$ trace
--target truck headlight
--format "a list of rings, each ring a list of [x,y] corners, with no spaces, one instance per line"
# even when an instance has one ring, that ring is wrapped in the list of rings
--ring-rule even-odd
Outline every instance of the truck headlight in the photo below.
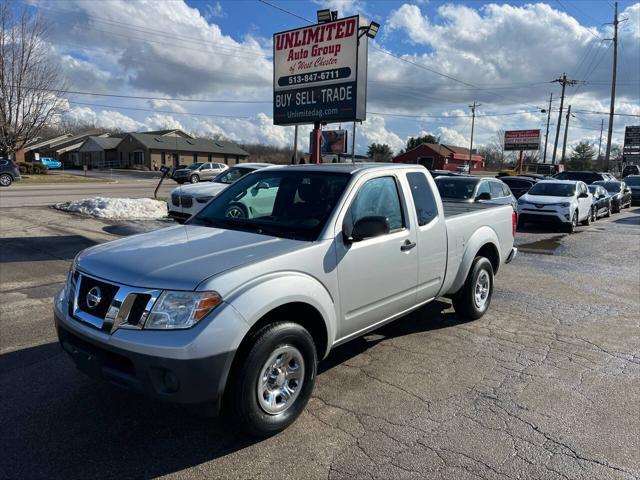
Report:
[[[199,203],[203,203],[203,204],[208,202],[214,197],[212,196],[204,196],[202,197],[197,197],[196,200]]]
[[[222,297],[216,292],[211,291],[207,292],[164,291],[155,303],[149,314],[144,326],[145,329],[184,329],[189,328],[196,324],[222,302]]]

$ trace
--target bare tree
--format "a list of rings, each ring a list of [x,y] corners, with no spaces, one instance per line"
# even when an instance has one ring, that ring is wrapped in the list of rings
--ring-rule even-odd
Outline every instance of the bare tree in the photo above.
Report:
[[[50,122],[52,118],[61,112],[64,102],[62,95],[64,88],[64,82],[59,69],[51,60],[50,53],[45,41],[47,30],[44,21],[25,6],[20,12],[15,12],[15,3],[10,0],[0,0],[0,58],[2,65],[0,72],[0,156],[7,156],[13,154],[36,136],[40,130]]]

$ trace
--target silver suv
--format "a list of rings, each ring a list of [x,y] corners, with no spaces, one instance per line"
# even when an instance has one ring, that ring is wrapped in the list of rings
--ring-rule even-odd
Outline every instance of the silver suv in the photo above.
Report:
[[[202,163],[194,163],[187,167],[187,168],[175,170],[172,177],[177,183],[182,184],[186,182],[197,183],[203,180],[211,180],[229,167],[227,165],[219,163],[207,162]]]

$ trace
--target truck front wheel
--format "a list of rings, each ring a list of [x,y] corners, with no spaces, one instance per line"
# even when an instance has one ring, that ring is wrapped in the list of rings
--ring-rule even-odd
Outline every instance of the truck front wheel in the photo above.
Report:
[[[264,437],[278,433],[294,422],[304,409],[313,391],[316,376],[317,356],[313,339],[307,330],[300,325],[292,322],[279,322],[266,326],[255,334],[246,356],[238,363],[239,369],[232,374],[229,403],[236,420],[249,435]]]
[[[462,318],[472,320],[478,319],[484,315],[490,304],[493,291],[494,277],[493,268],[491,263],[486,257],[476,257],[473,262],[470,271],[463,287],[452,299],[453,306],[456,313]]]

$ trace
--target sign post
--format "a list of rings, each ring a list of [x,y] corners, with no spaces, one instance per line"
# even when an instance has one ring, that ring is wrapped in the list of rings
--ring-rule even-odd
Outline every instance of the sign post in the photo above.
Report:
[[[360,17],[356,15],[274,34],[273,42],[274,82],[273,118],[275,125],[289,125],[314,124],[311,149],[311,162],[318,163],[322,161],[320,149],[321,124],[366,120],[367,40],[360,42]]]

